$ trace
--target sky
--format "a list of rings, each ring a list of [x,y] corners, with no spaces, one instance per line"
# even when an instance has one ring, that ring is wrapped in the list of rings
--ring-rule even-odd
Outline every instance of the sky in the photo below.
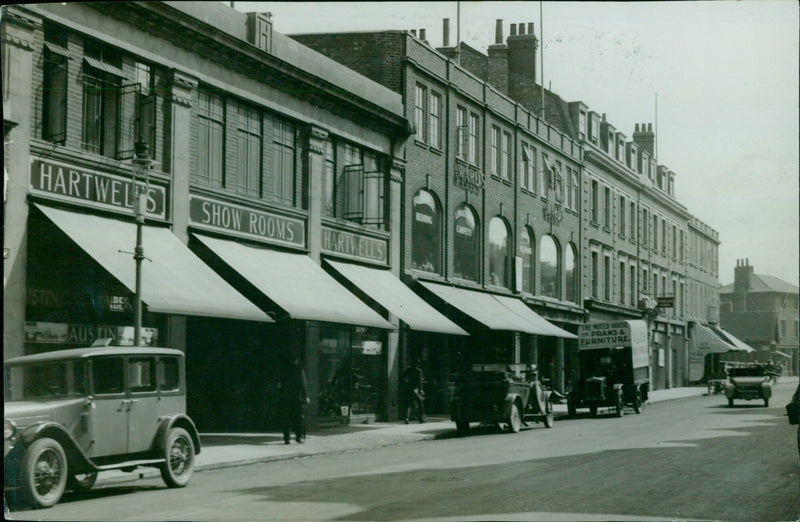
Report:
[[[799,11],[795,0],[761,1],[669,2],[263,2],[234,2],[234,7],[241,12],[272,12],[274,30],[284,34],[362,30],[425,29],[432,47],[442,46],[442,19],[450,18],[450,43],[454,46],[458,28],[461,40],[483,53],[494,43],[495,19],[504,20],[504,37],[508,37],[510,23],[533,23],[544,53],[543,65],[544,83],[567,102],[582,100],[593,111],[606,114],[609,122],[630,139],[636,123],[653,123],[656,131],[658,162],[676,173],[676,198],[695,216],[719,232],[719,279],[722,284],[732,283],[737,259],[748,259],[756,274],[772,275],[798,286],[800,277],[800,208],[798,112]],[[537,52],[537,82],[540,64]]]

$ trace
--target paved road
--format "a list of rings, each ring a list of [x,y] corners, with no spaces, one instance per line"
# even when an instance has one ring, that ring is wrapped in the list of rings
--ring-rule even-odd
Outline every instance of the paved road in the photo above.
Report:
[[[11,514],[15,519],[82,520],[587,520],[705,519],[728,520],[796,520],[800,514],[800,469],[796,444],[796,427],[789,425],[782,411],[795,386],[782,383],[768,408],[760,402],[742,402],[728,409],[724,395],[704,396],[653,404],[640,415],[629,414],[618,420],[613,415],[558,421],[551,430],[537,425],[518,434],[500,434],[486,428],[473,429],[470,435],[369,450],[295,459],[197,473],[188,488],[168,491],[159,480],[146,480],[129,485],[103,488],[80,495],[68,493],[59,505],[46,511],[24,511]]]

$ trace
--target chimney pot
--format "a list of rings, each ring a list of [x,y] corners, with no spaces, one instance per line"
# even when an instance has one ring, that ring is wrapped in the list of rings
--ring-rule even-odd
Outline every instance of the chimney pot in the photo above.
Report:
[[[652,132],[652,123],[648,123],[648,132]]]
[[[443,47],[449,47],[449,34],[450,28],[449,26],[450,20],[449,18],[445,18],[444,20],[443,18]]]
[[[502,44],[503,42],[503,20],[501,19],[497,19],[496,21],[495,36],[495,43],[498,44]]]
[[[511,24],[510,27],[510,36],[516,36],[517,32],[517,28],[516,24]]]
[[[519,31],[518,35],[524,35],[525,33],[525,24],[523,23],[519,23],[518,27]]]
[[[413,30],[410,30],[411,33],[416,39],[417,35],[416,29],[412,29]]]
[[[528,24],[528,28],[527,32],[532,35],[534,32],[534,24],[533,22],[529,22]]]
[[[419,29],[420,40],[426,41],[426,29]]]

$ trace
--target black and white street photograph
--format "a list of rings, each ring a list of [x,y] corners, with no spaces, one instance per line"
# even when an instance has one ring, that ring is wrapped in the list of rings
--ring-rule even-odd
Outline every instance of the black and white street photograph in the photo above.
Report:
[[[4,519],[40,521],[800,521],[800,10],[793,0],[626,2],[508,1],[342,2],[148,1],[3,2],[0,6],[4,186],[3,229]]]

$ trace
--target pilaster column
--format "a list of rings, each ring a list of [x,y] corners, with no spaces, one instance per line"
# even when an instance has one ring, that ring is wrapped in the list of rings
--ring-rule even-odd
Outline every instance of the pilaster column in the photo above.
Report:
[[[4,359],[24,354],[25,332],[26,274],[28,262],[26,245],[28,216],[27,194],[30,172],[30,142],[33,124],[32,103],[33,84],[32,80],[35,33],[41,30],[42,21],[19,6],[5,6],[0,33],[2,44],[2,78],[4,133],[4,174],[7,178],[4,197],[3,269],[4,273],[3,312],[3,343]]]
[[[388,178],[389,184],[389,208],[390,254],[389,259],[392,273],[401,279],[401,234],[403,210],[402,205],[402,196],[405,167],[405,161],[393,156]],[[398,418],[399,393],[399,377],[402,370],[399,366],[400,350],[400,335],[407,336],[409,330],[405,327],[402,331],[392,332],[388,334],[385,382],[387,387],[387,420],[393,420]],[[390,313],[389,320],[393,323],[398,323],[398,318]],[[402,342],[407,347],[407,341]]]
[[[311,257],[319,264],[321,253],[321,223],[323,203],[323,187],[325,142],[328,137],[328,131],[320,127],[310,126],[308,135],[307,160],[308,200],[308,232],[307,243]]]
[[[556,368],[555,375],[556,383],[555,381],[556,390],[562,393],[564,392],[564,372],[565,368],[564,345],[564,339],[560,337],[556,339]]]

